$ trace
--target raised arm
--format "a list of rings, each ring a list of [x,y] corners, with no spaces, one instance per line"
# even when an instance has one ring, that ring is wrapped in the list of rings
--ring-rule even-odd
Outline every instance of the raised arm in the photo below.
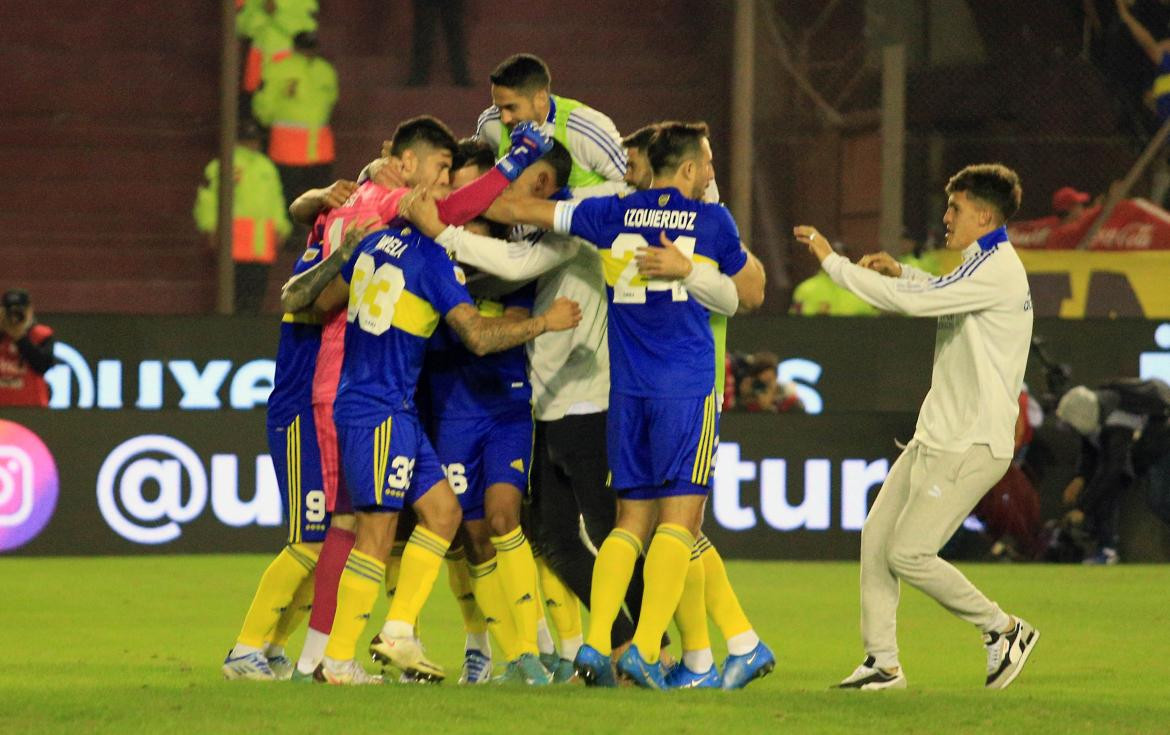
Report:
[[[447,322],[471,351],[478,356],[501,351],[523,344],[548,331],[561,331],[571,329],[581,321],[580,305],[569,299],[562,297],[557,299],[545,313],[535,317],[518,319],[513,316],[495,317],[484,317],[474,306],[464,303],[453,308],[444,316]]]
[[[289,213],[294,221],[307,225],[312,225],[318,214],[325,209],[341,207],[357,189],[357,185],[354,181],[338,180],[327,187],[308,190],[300,195],[289,206]]]

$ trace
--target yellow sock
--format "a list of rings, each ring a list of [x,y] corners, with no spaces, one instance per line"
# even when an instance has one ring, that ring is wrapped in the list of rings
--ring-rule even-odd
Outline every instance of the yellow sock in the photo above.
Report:
[[[683,652],[710,649],[710,642],[705,601],[705,582],[704,567],[700,558],[699,543],[692,550],[682,594],[673,617],[679,630]]]
[[[488,629],[494,637],[506,660],[513,661],[520,655],[519,644],[513,614],[503,589],[495,558],[484,563],[470,566],[472,585],[476,601],[483,612]]]
[[[341,661],[354,659],[358,640],[365,628],[385,577],[385,565],[379,560],[354,549],[350,553],[339,581],[336,610],[332,627],[325,654],[329,658]]]
[[[561,580],[541,556],[535,559],[538,572],[545,605],[551,618],[559,639],[565,641],[582,635],[582,620],[578,598]]]
[[[497,552],[496,561],[503,588],[513,612],[521,654],[526,653],[539,654],[537,635],[538,620],[542,617],[538,585],[537,571],[531,549],[521,528],[517,528],[503,536],[491,536],[491,541]]]
[[[642,551],[641,541],[633,534],[621,528],[615,528],[607,537],[599,549],[594,565],[591,592],[590,627],[585,642],[606,656],[611,653],[611,628],[620,610],[637,560]]]
[[[271,635],[282,613],[290,604],[298,588],[314,569],[318,554],[300,545],[287,545],[265,570],[244,620],[237,642],[245,646],[262,648],[266,639]]]
[[[473,589],[470,568],[464,551],[461,547],[449,551],[446,557],[446,562],[449,586],[459,606],[466,633],[471,634],[483,634],[487,632],[487,625],[482,612],[476,601]]]
[[[268,643],[269,647],[285,647],[291,635],[299,626],[311,609],[314,591],[314,576],[311,572],[297,589],[289,605],[281,615]]]
[[[400,574],[403,553],[406,545],[406,541],[395,541],[391,548],[390,555],[386,562],[385,581],[386,596],[388,600],[392,600],[395,594]]]
[[[662,636],[680,600],[687,576],[691,551],[695,544],[695,539],[685,527],[676,524],[664,523],[658,526],[647,552],[644,569],[644,592],[639,621],[633,640],[645,660],[650,663],[658,662]]]
[[[705,536],[700,537],[697,545],[704,570],[704,588],[707,613],[719,629],[725,640],[753,629],[729,581],[724,563],[717,551]]]
[[[401,570],[395,595],[386,617],[387,621],[405,622],[413,626],[417,621],[420,612],[431,592],[450,542],[420,525],[415,527],[403,552]]]

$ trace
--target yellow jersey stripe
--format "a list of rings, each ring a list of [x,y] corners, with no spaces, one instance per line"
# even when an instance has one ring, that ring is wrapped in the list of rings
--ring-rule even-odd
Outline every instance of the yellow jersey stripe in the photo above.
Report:
[[[440,316],[433,306],[424,299],[407,290],[403,290],[395,306],[391,323],[393,327],[413,335],[425,338],[430,337],[435,330],[439,322]]]
[[[301,516],[300,471],[300,417],[296,416],[292,424],[292,441],[290,446],[292,457],[289,473],[294,512],[290,520],[293,525],[292,532],[296,543],[300,543],[300,525],[299,520]]]
[[[323,324],[323,318],[318,314],[310,312],[285,312],[281,318],[282,323],[296,323],[318,325]]]
[[[700,484],[705,485],[710,478],[711,466],[713,457],[714,443],[717,434],[716,423],[716,398],[714,392],[709,397],[706,404],[707,412],[706,421],[709,428],[708,433],[707,442],[704,448],[703,459],[703,470]]]
[[[702,428],[693,465],[691,479],[692,484],[702,484],[701,480],[704,452],[704,448],[707,444],[711,427],[708,420],[708,406],[712,397],[708,396],[704,403]]]

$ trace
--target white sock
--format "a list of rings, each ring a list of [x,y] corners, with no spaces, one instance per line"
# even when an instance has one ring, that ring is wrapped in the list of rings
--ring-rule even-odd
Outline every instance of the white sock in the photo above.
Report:
[[[583,644],[583,635],[578,635],[573,637],[561,640],[560,651],[560,657],[571,661],[574,660],[578,651]]]
[[[490,642],[488,632],[481,633],[467,633],[466,637],[465,650],[476,650],[482,653],[490,659],[492,655]]]
[[[543,655],[548,654],[554,654],[556,650],[555,644],[550,632],[546,619],[542,617],[538,621],[537,627],[538,643],[539,652]]]
[[[714,663],[712,651],[709,647],[701,650],[683,652],[683,662],[687,669],[694,673],[701,674],[705,673],[710,670]]]
[[[248,655],[252,653],[258,652],[262,649],[256,647],[248,646],[237,642],[233,648],[229,656],[232,658],[236,658]]]
[[[728,651],[732,655],[744,655],[750,652],[761,642],[753,628],[743,633],[735,635],[727,640]]]
[[[284,656],[285,652],[285,646],[269,644],[265,651],[265,657],[271,659]]]
[[[405,621],[393,620],[387,620],[382,627],[381,632],[385,637],[394,638],[411,638],[414,634],[414,629],[412,624]]]
[[[322,661],[329,637],[328,633],[319,632],[310,626],[307,630],[301,656],[297,664],[298,671],[303,674],[312,674]]]

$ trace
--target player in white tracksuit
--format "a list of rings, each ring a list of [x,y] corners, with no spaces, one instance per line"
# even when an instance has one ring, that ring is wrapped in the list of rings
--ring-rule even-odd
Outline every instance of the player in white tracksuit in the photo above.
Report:
[[[827,240],[811,226],[793,230],[834,281],[880,309],[903,314],[938,318],[932,385],[922,405],[915,434],[889,472],[862,530],[861,569],[862,635],[867,654],[866,661],[839,685],[843,688],[876,689],[905,687],[906,679],[898,659],[896,619],[900,579],[920,589],[957,616],[982,630],[988,655],[987,688],[1005,688],[1020,672],[1040,634],[1029,624],[1003,611],[937,553],[990,487],[1002,477],[1012,459],[1018,404],[1032,332],[1033,315],[1026,273],[1008,237],[1004,222],[1018,209],[1021,190],[1016,173],[996,163],[963,168],[947,185],[947,248],[962,251],[962,263],[950,273],[938,278],[897,262],[886,253],[864,256],[857,265],[832,251]]]

